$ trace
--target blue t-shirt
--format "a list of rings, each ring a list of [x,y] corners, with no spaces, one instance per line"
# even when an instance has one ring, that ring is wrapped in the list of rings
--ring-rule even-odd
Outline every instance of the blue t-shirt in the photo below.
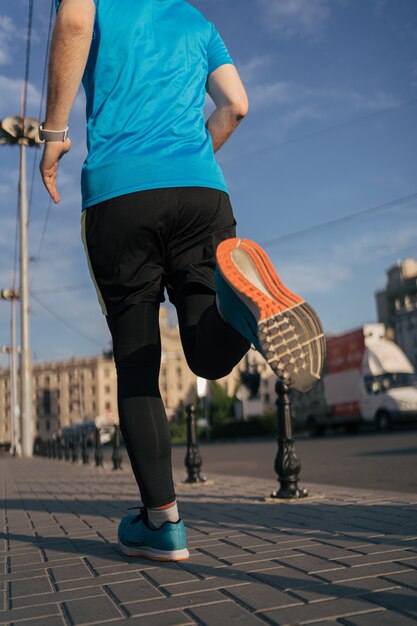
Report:
[[[214,26],[199,11],[183,0],[95,0],[97,9],[92,43],[83,80],[87,101],[87,134],[88,154],[82,169],[82,188],[83,208],[120,195],[147,189],[186,186],[202,186],[228,191],[221,169],[215,159],[210,135],[205,126],[203,111],[205,102],[207,78],[218,67],[232,62],[224,43]]]

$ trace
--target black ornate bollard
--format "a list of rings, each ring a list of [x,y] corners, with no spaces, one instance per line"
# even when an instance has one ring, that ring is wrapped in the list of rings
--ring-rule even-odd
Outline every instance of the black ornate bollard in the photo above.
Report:
[[[57,457],[60,462],[63,458],[63,446],[62,437],[59,435],[58,434],[56,443],[57,447]]]
[[[294,445],[292,434],[290,389],[280,378],[275,385],[275,390],[277,394],[278,438],[278,450],[274,466],[280,485],[280,489],[271,494],[271,498],[284,499],[293,499],[305,497],[309,494],[306,489],[301,489],[298,487],[299,473],[301,468],[301,464],[297,456]]]
[[[123,459],[120,447],[121,441],[121,436],[119,428],[116,424],[114,427],[113,446],[112,458],[113,466],[113,470],[121,470],[122,459]]]
[[[65,461],[69,461],[70,459],[70,439],[69,434],[65,434],[64,437],[64,459]]]
[[[74,433],[71,438],[72,440],[72,450],[71,459],[74,464],[78,461],[79,453],[79,440],[78,433]]]
[[[87,445],[87,434],[84,429],[82,432],[81,439],[81,456],[83,464],[88,464],[89,462],[89,455]]]
[[[53,441],[49,440],[47,442],[47,454],[48,458],[52,458],[52,442]]]
[[[56,439],[54,438],[51,443],[52,453],[52,458],[55,459],[57,458],[57,452]]]
[[[200,456],[196,439],[196,428],[195,409],[194,405],[190,404],[186,406],[187,422],[187,450],[184,462],[187,470],[187,477],[183,482],[188,484],[195,483],[204,483],[207,479],[203,476],[201,476],[200,472],[202,464],[202,460]]]
[[[94,435],[95,435],[95,466],[98,467],[103,466],[103,452],[101,444],[100,435],[100,429],[96,427]]]

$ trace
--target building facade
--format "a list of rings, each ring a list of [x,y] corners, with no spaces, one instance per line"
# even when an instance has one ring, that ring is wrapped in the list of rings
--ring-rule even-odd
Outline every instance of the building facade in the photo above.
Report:
[[[118,423],[117,400],[117,383],[115,367],[111,356],[100,355],[84,358],[75,358],[59,361],[34,364],[32,370],[33,415],[35,436],[44,440],[49,439],[60,429],[80,422],[93,420],[100,416],[108,422]],[[178,326],[169,326],[167,309],[161,307],[160,321],[162,348],[162,356],[159,382],[161,394],[170,421],[190,402],[194,401],[196,395],[197,379],[188,367],[183,353]],[[11,442],[11,410],[10,373],[8,368],[0,368],[0,446]],[[253,349],[248,354],[250,364],[258,368],[261,375],[261,382],[259,390],[262,406],[272,407],[274,399],[273,389],[275,378],[263,359]],[[218,381],[229,396],[234,396],[240,379],[240,371],[246,367],[243,361],[228,376]]]
[[[398,263],[387,270],[387,279],[386,288],[376,294],[378,321],[384,323],[387,329],[390,329],[396,342],[401,348],[416,368],[417,366],[417,260],[410,258]]]

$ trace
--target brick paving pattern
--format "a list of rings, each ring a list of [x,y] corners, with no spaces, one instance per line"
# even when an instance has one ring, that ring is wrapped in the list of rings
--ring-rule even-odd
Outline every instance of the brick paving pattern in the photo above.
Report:
[[[271,502],[263,500],[277,487],[272,475],[270,481],[214,475],[210,485],[182,486],[179,473],[176,477],[180,513],[186,524],[191,557],[187,562],[161,564],[143,559],[130,559],[118,553],[116,545],[117,524],[130,506],[139,505],[136,486],[129,470],[118,471],[44,459],[23,460],[0,456],[0,624],[10,626],[76,626],[98,624],[141,626],[221,625],[237,623],[241,626],[272,624],[283,626],[311,624],[318,626],[410,626],[417,623],[417,496],[307,484],[312,497],[296,502]]]

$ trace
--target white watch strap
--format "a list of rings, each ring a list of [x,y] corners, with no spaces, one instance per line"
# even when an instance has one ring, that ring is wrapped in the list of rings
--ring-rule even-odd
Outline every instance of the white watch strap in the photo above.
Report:
[[[44,122],[39,125],[39,137],[41,141],[52,142],[63,142],[67,139],[68,133],[68,126],[63,130],[48,130],[44,129]]]

